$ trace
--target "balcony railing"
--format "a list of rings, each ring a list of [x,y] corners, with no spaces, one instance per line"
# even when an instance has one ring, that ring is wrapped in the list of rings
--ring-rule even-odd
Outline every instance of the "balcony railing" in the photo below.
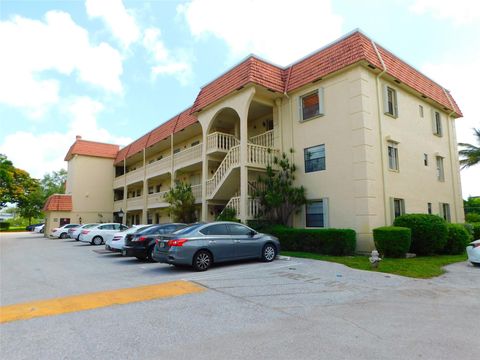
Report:
[[[202,185],[200,184],[196,184],[198,185],[193,185],[191,186],[192,192],[195,198],[196,202],[200,202],[202,198]]]
[[[124,201],[122,200],[117,200],[113,202],[115,203],[114,204],[113,211],[116,212],[120,211],[122,209]]]
[[[249,165],[263,168],[269,165],[273,165],[274,157],[279,155],[279,149],[273,149],[266,147],[258,145],[251,144],[247,144],[247,161]]]
[[[127,184],[131,184],[136,182],[140,182],[143,181],[144,175],[144,171],[143,167],[127,173],[126,176],[126,180]]]
[[[174,154],[174,164],[175,168],[180,168],[178,167],[184,166],[197,162],[201,162],[202,160],[202,145],[201,143],[199,144],[191,147]]]
[[[215,132],[208,135],[207,138],[207,152],[211,152],[220,151],[226,152],[234,146],[239,145],[239,140],[233,135],[219,132]]]
[[[230,169],[235,166],[238,166],[240,162],[240,146],[238,145],[231,148],[225,157],[216,171],[212,178],[208,180],[206,185],[207,187],[207,196],[212,195],[218,184],[223,181],[225,176]]]
[[[252,137],[249,139],[250,143],[261,146],[272,148],[274,147],[274,130],[270,130],[268,131],[263,133]]]
[[[143,209],[144,200],[143,196],[139,196],[141,197],[131,198],[127,199],[127,210]]]
[[[148,178],[149,178],[163,174],[169,172],[171,169],[171,156],[169,155],[146,166],[147,179]]]
[[[168,206],[168,204],[165,199],[164,196],[168,191],[161,191],[161,192],[150,194],[149,193],[147,198],[148,204],[147,208],[159,207],[163,207]]]
[[[115,177],[114,180],[113,185],[114,189],[122,188],[125,184],[125,175],[120,175],[122,176]]]

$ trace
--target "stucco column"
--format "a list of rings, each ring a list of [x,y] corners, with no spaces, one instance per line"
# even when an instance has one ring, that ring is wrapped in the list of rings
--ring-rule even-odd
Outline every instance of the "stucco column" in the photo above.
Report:
[[[207,138],[206,129],[202,129],[203,136],[202,149],[202,155],[203,153],[202,162],[202,200],[201,217],[200,221],[207,221],[208,217],[208,206],[206,196],[206,185],[208,178],[208,166],[207,143]]]
[[[240,116],[240,211],[239,218],[243,223],[247,219],[247,215],[248,187],[248,170],[247,166],[248,160],[248,111],[249,103],[245,112],[244,110]]]

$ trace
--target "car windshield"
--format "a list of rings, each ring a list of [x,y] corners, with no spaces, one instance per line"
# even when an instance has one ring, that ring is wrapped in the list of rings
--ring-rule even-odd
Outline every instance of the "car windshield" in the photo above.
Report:
[[[173,232],[173,234],[178,235],[186,235],[191,233],[197,230],[197,229],[206,224],[194,224]]]

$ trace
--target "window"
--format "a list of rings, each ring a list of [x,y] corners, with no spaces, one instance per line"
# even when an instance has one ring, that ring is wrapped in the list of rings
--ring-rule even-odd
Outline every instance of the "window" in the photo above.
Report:
[[[252,230],[247,227],[240,224],[228,224],[229,232],[232,235],[250,235],[252,231]]]
[[[310,202],[306,206],[306,227],[325,227],[324,206],[324,200],[318,200]]]
[[[195,141],[191,143],[191,147],[195,146],[200,144],[200,141],[196,140],[198,141]]]
[[[437,179],[438,181],[442,181],[442,183],[445,179],[444,176],[444,172],[443,157],[437,156],[436,159],[436,163]]]
[[[424,109],[422,105],[419,105],[419,114],[422,119],[424,116]]]
[[[323,115],[323,88],[322,88],[310,93],[300,97],[301,115],[301,122],[318,116]]]
[[[200,231],[202,233],[206,235],[229,235],[228,230],[225,224],[217,224],[205,228]]]
[[[433,114],[433,131],[434,135],[441,136],[442,136],[442,127],[441,116],[439,112],[438,111],[434,111]]]
[[[452,221],[451,220],[450,209],[450,205],[447,203],[440,203],[441,216],[448,222]]]
[[[384,110],[385,114],[395,117],[398,117],[398,111],[397,96],[396,91],[392,88],[388,86],[385,87],[384,98]]]
[[[393,219],[404,214],[405,214],[405,210],[404,199],[394,198],[393,201]]]
[[[389,169],[398,171],[399,169],[398,154],[397,143],[390,141],[388,141],[388,153]]]
[[[432,203],[427,203],[427,208],[428,214],[432,214]]]
[[[148,194],[153,194],[154,192],[154,187],[153,186],[149,186],[148,189]]]
[[[424,156],[424,165],[427,166],[428,166],[428,154],[425,153]]]
[[[141,189],[137,189],[136,191],[136,195],[137,197],[141,196]]]
[[[325,170],[326,166],[325,161],[325,147],[324,144],[304,149],[305,173],[313,172],[318,171]]]
[[[160,192],[161,184],[157,184],[159,185],[156,185],[156,191],[157,193]]]

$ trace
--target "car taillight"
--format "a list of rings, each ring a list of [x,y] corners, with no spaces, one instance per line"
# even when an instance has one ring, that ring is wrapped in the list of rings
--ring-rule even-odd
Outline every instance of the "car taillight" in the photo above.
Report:
[[[119,236],[115,236],[117,237],[113,237],[112,241],[117,241],[121,239],[121,237]]]
[[[476,248],[480,247],[480,243],[476,244],[474,244],[474,248]]]
[[[89,232],[89,230],[84,230],[83,229],[82,234],[88,234]]]
[[[188,239],[172,239],[174,240],[169,240],[167,245],[170,247],[179,246],[183,246],[184,243],[188,241]]]
[[[139,236],[141,237],[131,240],[133,241],[142,242],[146,240],[146,237],[144,236]]]

